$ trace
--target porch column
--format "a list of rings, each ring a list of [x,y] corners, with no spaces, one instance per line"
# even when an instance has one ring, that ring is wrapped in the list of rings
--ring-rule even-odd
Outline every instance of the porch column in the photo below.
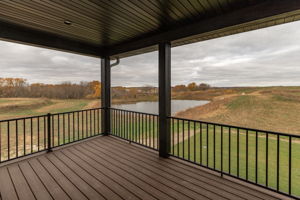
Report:
[[[103,109],[101,115],[102,134],[103,132],[105,136],[106,135],[110,134],[110,112],[109,108],[111,107],[111,75],[110,58],[108,57],[103,57],[105,58],[101,58],[101,106]]]
[[[165,158],[169,156],[170,148],[170,121],[168,118],[171,114],[171,47],[170,43],[160,43],[159,46],[159,154],[161,157],[165,157]]]

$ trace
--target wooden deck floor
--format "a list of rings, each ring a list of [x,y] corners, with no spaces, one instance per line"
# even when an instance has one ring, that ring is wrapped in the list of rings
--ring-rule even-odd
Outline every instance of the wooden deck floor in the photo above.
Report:
[[[156,153],[135,146],[111,137],[98,137],[87,141],[57,150],[53,152],[37,156],[8,165],[4,166],[0,168],[0,185],[1,199],[81,199],[145,199],[149,200],[154,199],[240,199],[275,199],[268,195],[222,178],[177,161],[173,159],[167,159],[159,158]]]

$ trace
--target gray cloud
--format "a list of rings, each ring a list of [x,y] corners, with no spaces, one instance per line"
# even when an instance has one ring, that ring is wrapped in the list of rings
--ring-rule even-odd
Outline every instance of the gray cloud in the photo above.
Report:
[[[77,82],[83,81],[100,80],[100,63],[99,59],[78,55],[57,51],[34,47],[1,41],[0,44],[0,71],[1,69],[0,77],[17,77],[26,78],[31,83],[35,82],[50,83],[58,83],[66,81]]]
[[[186,84],[193,81],[198,83],[203,82],[216,86],[260,86],[283,85],[300,85],[300,55],[300,22],[286,24],[272,27],[211,40],[178,47],[172,49],[172,84]],[[100,63],[99,59],[87,57],[66,53],[10,43],[6,42],[0,42],[0,68],[1,72],[0,77],[22,77],[26,78],[31,82],[38,82],[55,83],[65,81],[79,82],[80,81],[99,80],[100,74]],[[112,68],[112,85],[134,86],[149,85],[157,86],[158,76],[158,52],[154,52],[122,59],[120,65]]]

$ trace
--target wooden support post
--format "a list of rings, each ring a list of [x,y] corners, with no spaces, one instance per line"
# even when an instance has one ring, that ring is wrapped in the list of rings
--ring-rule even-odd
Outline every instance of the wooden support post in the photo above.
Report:
[[[170,121],[168,117],[171,115],[171,47],[170,43],[160,43],[159,46],[159,155],[166,158],[169,156],[170,148]]]
[[[110,117],[111,97],[111,74],[110,59],[109,57],[105,57],[101,59],[101,107],[103,108],[101,117],[102,129],[102,133],[105,135],[109,135],[110,133]]]

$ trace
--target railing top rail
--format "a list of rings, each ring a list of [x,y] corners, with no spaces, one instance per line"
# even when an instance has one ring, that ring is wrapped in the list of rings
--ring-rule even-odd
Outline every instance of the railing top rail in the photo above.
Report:
[[[46,114],[42,115],[32,116],[25,117],[22,117],[18,118],[8,119],[0,120],[0,123],[4,122],[22,120],[31,119],[41,117],[45,117],[48,115]]]
[[[300,138],[300,135],[296,135],[285,133],[281,133],[272,131],[256,129],[252,128],[243,127],[231,125],[218,123],[210,122],[199,120],[188,119],[177,117],[170,116],[167,118],[171,118],[179,120],[191,121],[200,123],[204,123],[206,124],[220,126],[224,127],[240,129],[245,130],[256,132],[264,132],[270,134],[278,135],[283,136],[293,137],[296,138]]]
[[[149,115],[156,116],[160,116],[157,114],[149,113],[134,111],[128,110],[116,108],[110,108],[108,109],[123,111],[135,113]]]
[[[55,113],[51,113],[51,115],[57,115],[64,114],[73,113],[85,111],[95,110],[104,109],[101,107],[97,107],[99,108],[94,108],[86,109],[71,111],[63,112]]]

